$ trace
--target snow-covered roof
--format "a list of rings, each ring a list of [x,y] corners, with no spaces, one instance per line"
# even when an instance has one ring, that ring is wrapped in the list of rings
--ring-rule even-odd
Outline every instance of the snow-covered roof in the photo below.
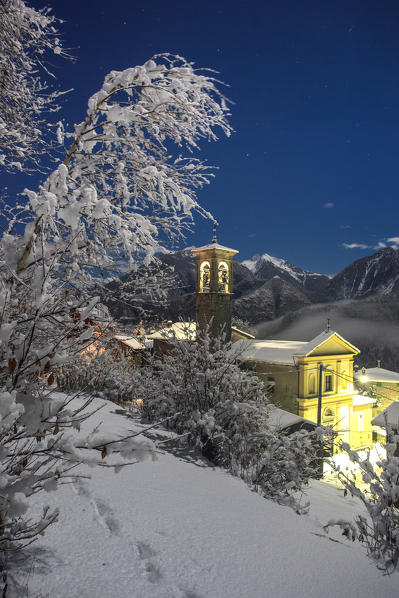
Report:
[[[139,341],[134,337],[127,335],[114,335],[114,338],[123,344],[135,350],[141,350],[145,349],[145,345]]]
[[[364,376],[366,376],[368,382],[384,382],[399,383],[399,373],[394,371],[387,370],[383,368],[376,367],[374,368],[369,368],[364,370],[358,370],[354,375],[355,379],[360,380]]]
[[[358,353],[361,351],[353,345],[336,332],[331,330],[325,330],[310,341],[304,344],[300,352],[297,353],[297,355],[305,356],[309,354],[326,341],[333,337],[337,337],[344,343],[350,347],[354,352]]]
[[[363,395],[354,395],[353,400],[353,406],[359,406],[369,404],[373,404],[377,401],[374,398]]]
[[[399,427],[399,402],[395,401],[390,405],[383,411],[374,418],[372,419],[371,424],[378,426],[385,428],[387,423],[395,428]]]
[[[355,352],[359,352],[359,350],[334,331],[324,331],[309,342],[299,341],[276,340],[272,339],[268,340],[263,340],[255,339],[251,341],[237,341],[236,345],[241,342],[245,348],[239,358],[240,359],[286,364],[293,365],[295,356],[306,356],[312,353],[315,349],[334,336],[338,338],[347,345]]]
[[[186,340],[194,340],[196,332],[196,322],[176,322],[154,333],[147,336],[148,339],[159,339],[163,340],[167,339]]]
[[[310,424],[314,427],[318,426],[316,423],[284,410],[277,407],[272,409],[268,418],[268,422],[271,428],[279,430],[283,430],[293,425],[298,424]]]
[[[213,249],[217,249],[227,251],[236,254],[238,253],[238,250],[237,250],[223,246],[218,243],[211,243],[208,245],[197,248],[193,248],[191,251],[194,253],[199,252],[205,250]]]
[[[285,364],[288,365],[293,365],[293,356],[299,353],[304,345],[308,344],[305,342],[297,341],[275,340],[263,340],[256,339],[252,340],[240,340],[234,343],[234,347],[238,348],[241,342],[243,349],[238,358],[239,360],[251,360]]]

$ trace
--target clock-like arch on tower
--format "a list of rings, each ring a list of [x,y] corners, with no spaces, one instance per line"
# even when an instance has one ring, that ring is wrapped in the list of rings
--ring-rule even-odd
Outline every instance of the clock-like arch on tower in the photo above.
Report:
[[[229,268],[226,262],[224,261],[220,261],[218,265],[218,291],[224,293],[228,293],[229,291]]]
[[[209,261],[206,260],[201,262],[200,269],[200,289],[199,289],[201,293],[209,293],[210,291],[210,280],[211,272],[210,265]]]

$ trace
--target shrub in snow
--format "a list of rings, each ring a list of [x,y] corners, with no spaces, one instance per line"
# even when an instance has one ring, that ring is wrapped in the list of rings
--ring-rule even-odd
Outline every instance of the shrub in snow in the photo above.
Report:
[[[341,448],[350,458],[353,464],[353,473],[341,472],[339,467],[335,466],[340,480],[347,492],[360,499],[367,511],[367,517],[359,514],[354,523],[345,521],[329,521],[325,528],[336,526],[341,527],[344,535],[353,540],[358,540],[365,544],[369,555],[375,560],[378,567],[389,573],[393,571],[398,567],[399,559],[399,458],[398,454],[399,438],[398,434],[392,434],[389,442],[386,446],[386,457],[381,459],[374,466],[368,458],[364,459],[357,452],[350,449],[349,445],[342,443]]]
[[[81,391],[118,403],[129,402],[134,398],[134,388],[132,384],[131,371],[134,366],[131,359],[120,351],[113,340],[105,338],[98,340],[92,352],[88,353],[79,353],[69,360],[68,364],[63,368],[58,377],[61,390],[66,392]]]
[[[150,421],[169,418],[168,424],[190,444],[200,447],[204,455],[217,464],[227,467],[235,474],[240,476],[264,495],[299,509],[299,503],[293,495],[303,487],[315,472],[315,456],[314,439],[305,431],[286,436],[270,426],[268,420],[269,413],[274,407],[268,403],[263,383],[254,375],[238,366],[237,359],[240,353],[234,345],[224,343],[222,338],[213,338],[206,332],[198,337],[196,341],[168,339],[170,351],[161,357],[154,356],[145,367],[134,373],[134,383],[137,389],[137,396],[143,400],[142,410]]]

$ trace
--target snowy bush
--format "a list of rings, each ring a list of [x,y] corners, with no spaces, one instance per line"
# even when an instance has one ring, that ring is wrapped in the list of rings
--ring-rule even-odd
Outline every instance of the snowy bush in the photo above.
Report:
[[[222,338],[212,338],[206,331],[195,340],[174,340],[168,337],[169,351],[161,357],[156,356],[143,368],[133,374],[138,396],[143,400],[142,411],[150,421],[169,418],[168,425],[190,444],[199,447],[206,457],[243,478],[265,496],[300,509],[299,502],[293,495],[308,483],[310,477],[315,474],[315,438],[305,430],[288,436],[269,426],[268,416],[274,407],[268,403],[263,383],[254,375],[239,367],[237,360],[243,349],[223,342]]]
[[[338,526],[342,528],[344,535],[353,540],[358,540],[366,545],[368,553],[376,562],[377,566],[388,573],[392,572],[398,567],[399,559],[399,440],[398,434],[392,434],[389,442],[386,446],[386,457],[381,459],[374,466],[368,458],[364,459],[357,452],[350,449],[349,445],[342,443],[340,448],[348,455],[353,464],[353,472],[347,473],[335,466],[340,480],[347,492],[360,499],[367,511],[367,516],[359,515],[356,519],[354,526],[352,522],[342,521],[331,521],[324,527]]]
[[[129,357],[122,352],[112,340],[105,338],[96,345],[94,351],[89,354],[85,353],[78,353],[75,357],[70,359],[66,367],[58,375],[60,389],[66,392],[82,391],[118,403],[131,401],[134,396],[134,389],[132,385],[131,370],[135,365]]]

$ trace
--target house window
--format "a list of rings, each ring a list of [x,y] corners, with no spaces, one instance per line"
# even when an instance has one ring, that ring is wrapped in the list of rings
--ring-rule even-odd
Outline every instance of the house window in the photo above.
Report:
[[[309,394],[312,395],[316,393],[316,381],[315,374],[310,374],[309,377]]]
[[[207,293],[211,292],[210,291],[210,265],[208,261],[205,261],[201,263],[200,268],[200,292]]]
[[[333,390],[332,385],[332,376],[331,374],[327,374],[326,376],[325,374],[325,384],[324,391],[326,392],[330,392]]]

